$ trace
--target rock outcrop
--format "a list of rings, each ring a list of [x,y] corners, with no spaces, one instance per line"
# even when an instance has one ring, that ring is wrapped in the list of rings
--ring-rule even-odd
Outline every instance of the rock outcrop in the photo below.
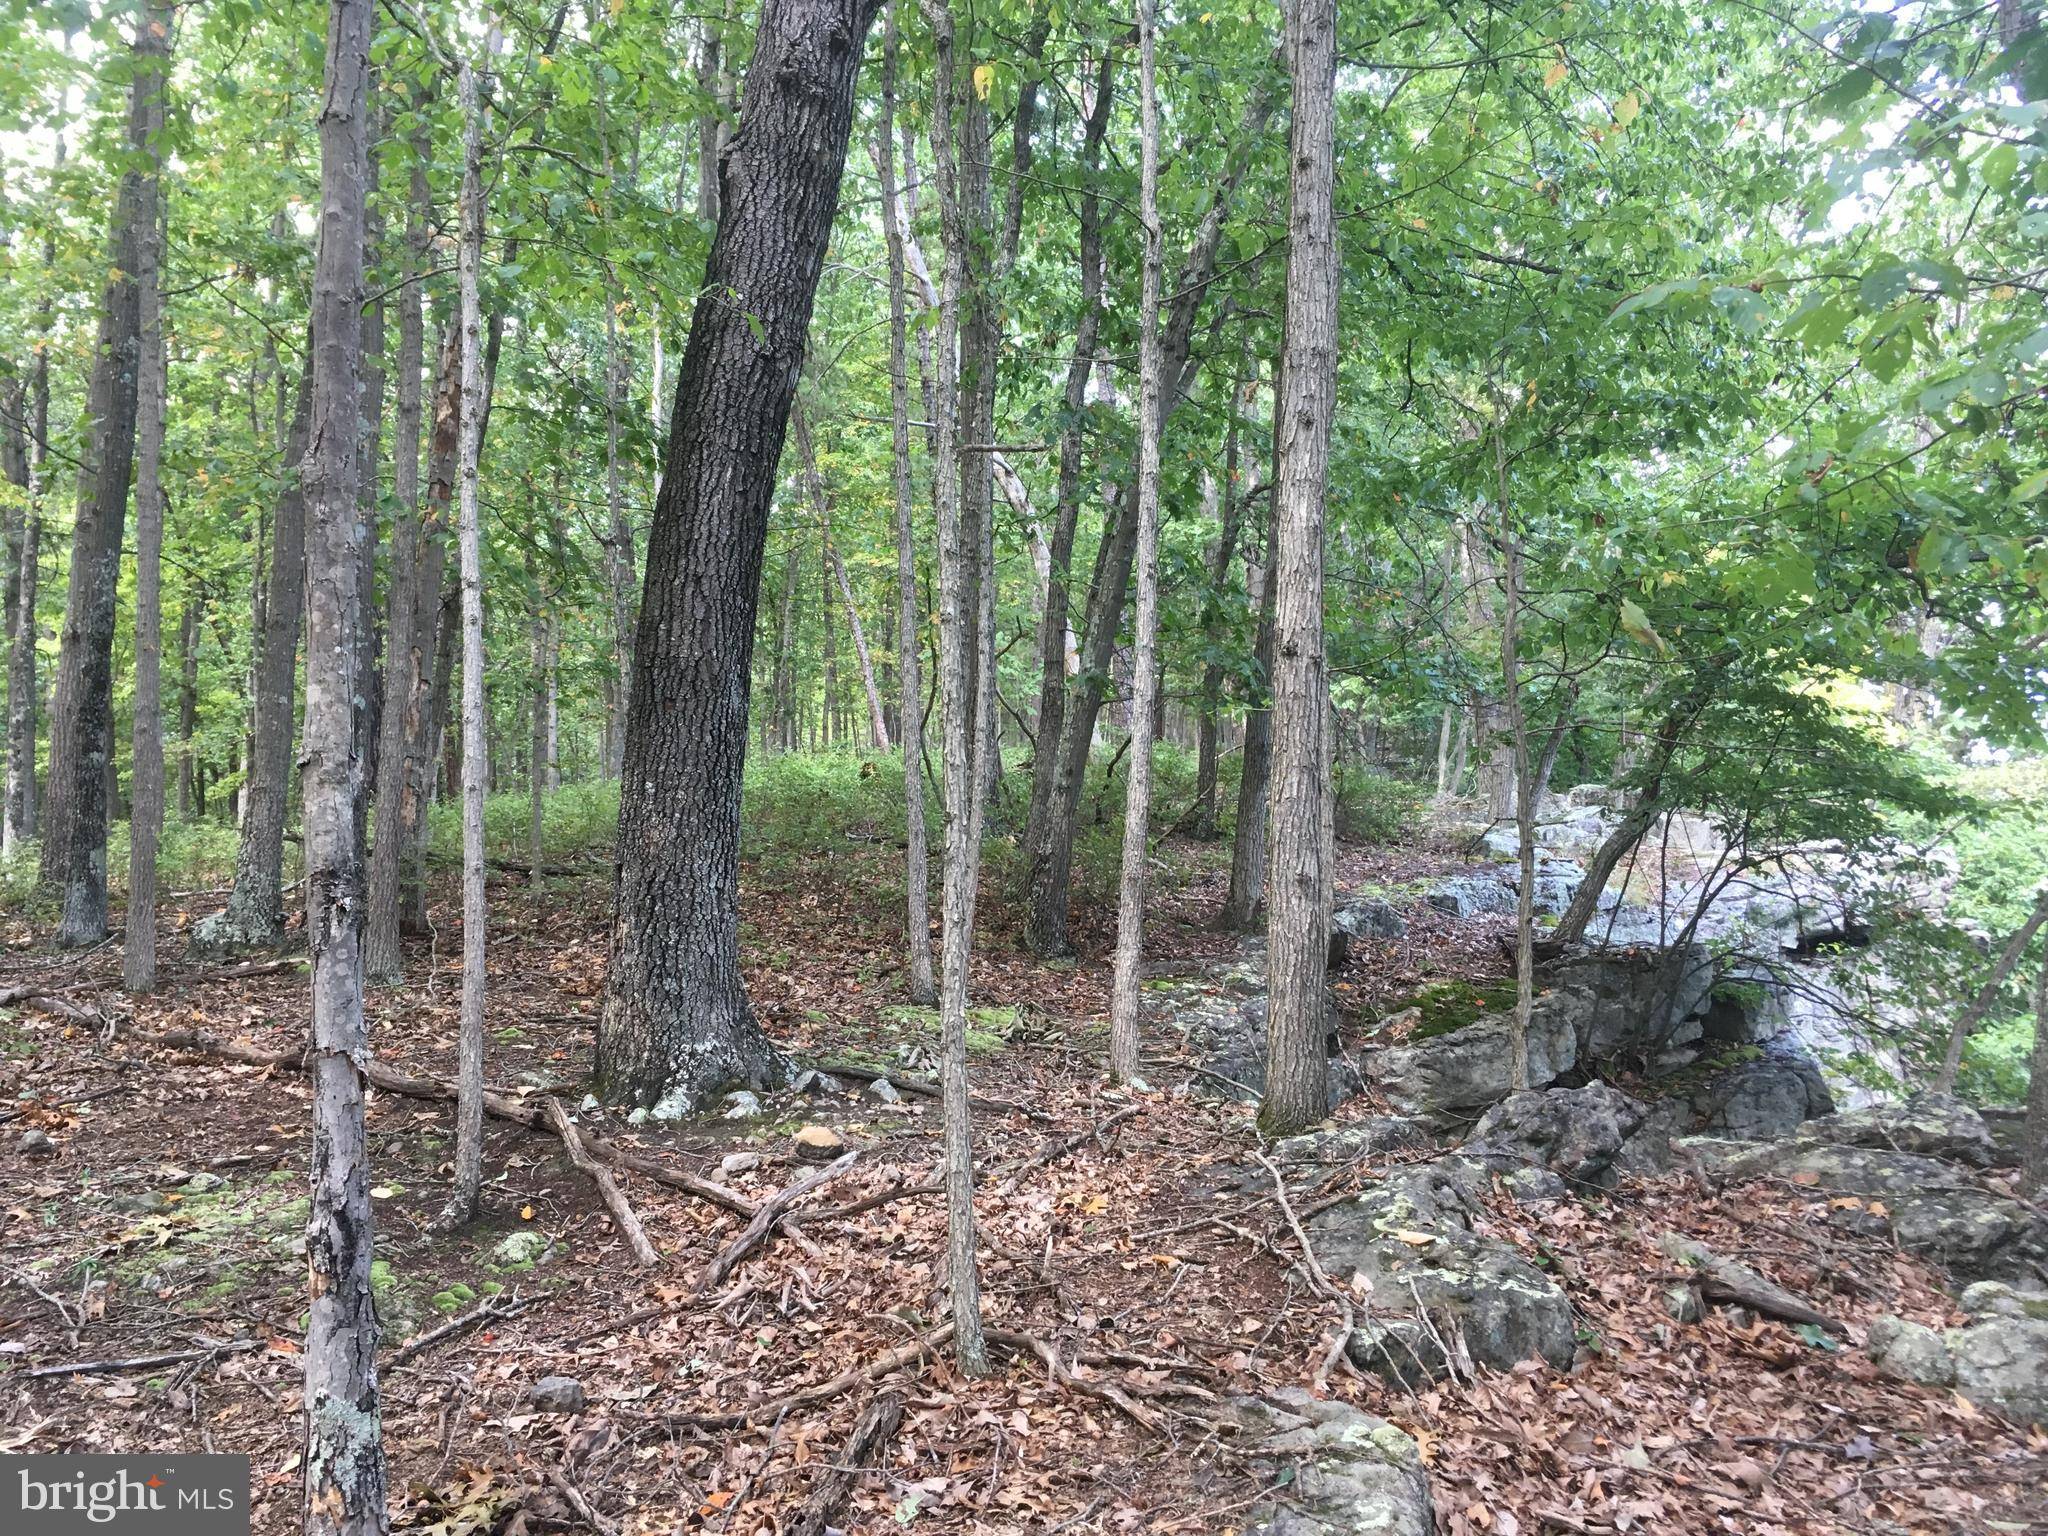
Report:
[[[1549,1170],[1571,1185],[1610,1189],[1618,1180],[1615,1164],[1625,1144],[1647,1118],[1647,1107],[1605,1083],[1596,1083],[1582,1088],[1514,1093],[1483,1115],[1461,1150],[1463,1155],[1504,1173],[1525,1165]]]
[[[1868,1345],[1873,1359],[1885,1373],[1925,1386],[1955,1390],[1972,1402],[2020,1422],[2048,1425],[2048,1321],[1992,1315],[1962,1327],[1938,1332],[1923,1325],[1888,1317],[1879,1319],[1869,1330]]]
[[[1434,1536],[1436,1526],[1428,1479],[1416,1442],[1396,1427],[1344,1402],[1316,1398],[1301,1388],[1283,1388],[1265,1399],[1241,1399],[1232,1406],[1248,1455],[1273,1467],[1269,1482],[1279,1481],[1280,1463],[1293,1470],[1283,1502],[1254,1509],[1245,1536]]]

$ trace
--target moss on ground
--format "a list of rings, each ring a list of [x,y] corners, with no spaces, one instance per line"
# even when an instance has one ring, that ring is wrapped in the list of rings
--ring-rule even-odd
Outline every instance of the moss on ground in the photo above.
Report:
[[[1390,1016],[1413,1008],[1419,1011],[1420,1019],[1405,1041],[1413,1044],[1455,1033],[1489,1015],[1512,1009],[1516,998],[1516,984],[1509,981],[1478,985],[1466,982],[1435,982],[1391,1004],[1387,1011]]]

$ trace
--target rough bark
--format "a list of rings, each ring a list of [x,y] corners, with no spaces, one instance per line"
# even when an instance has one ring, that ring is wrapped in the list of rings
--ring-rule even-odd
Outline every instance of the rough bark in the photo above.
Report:
[[[430,159],[424,93],[415,93],[411,177],[401,286],[393,297],[399,306],[393,456],[394,513],[387,576],[385,659],[377,750],[374,838],[371,854],[365,956],[366,975],[373,984],[395,983],[402,978],[399,918],[400,888],[409,798],[418,794],[408,750],[419,700],[418,607],[422,545],[419,477],[423,411],[424,315],[420,285],[430,261],[431,194],[425,169]]]
[[[945,0],[927,0],[925,11],[936,49],[930,132],[944,249],[937,333],[934,340],[933,480],[939,551],[939,619],[943,797],[946,821],[942,901],[941,1016],[942,1161],[947,1205],[947,1270],[957,1365],[965,1376],[984,1376],[990,1369],[981,1316],[973,1189],[974,1178],[966,1034],[966,1015],[983,807],[975,715],[978,614],[976,531],[968,525],[960,437],[970,412],[968,383],[961,375],[961,294],[965,278],[967,234],[954,137],[955,77],[954,22]]]
[[[1234,381],[1226,437],[1219,531],[1210,564],[1211,589],[1204,615],[1205,639],[1212,651],[1220,648],[1223,638],[1219,613],[1235,553],[1243,500],[1239,485],[1239,413],[1242,384]],[[1193,833],[1196,838],[1208,842],[1218,835],[1217,813],[1220,721],[1222,702],[1223,669],[1218,661],[1205,664],[1201,684],[1198,725],[1196,795]]]
[[[721,164],[721,216],[680,369],[661,498],[656,507],[633,661],[636,678],[628,718],[610,967],[595,1062],[599,1091],[609,1100],[679,1112],[697,1110],[734,1083],[766,1085],[781,1069],[745,998],[736,936],[740,797],[754,636],[769,505],[844,165],[860,51],[878,0],[765,0],[736,133]]]
[[[1326,976],[1331,887],[1329,693],[1323,638],[1323,540],[1331,425],[1335,408],[1339,273],[1334,220],[1334,112],[1336,33],[1334,0],[1291,0],[1286,13],[1286,40],[1293,80],[1287,302],[1277,428],[1282,440],[1274,496],[1271,562],[1278,568],[1274,616],[1271,817],[1272,873],[1268,906],[1269,991],[1265,1089],[1258,1122],[1268,1137],[1296,1132],[1327,1115]]]
[[[892,436],[892,472],[898,583],[897,641],[900,690],[899,735],[903,756],[906,805],[906,935],[907,991],[913,1003],[926,1006],[936,1001],[930,933],[928,848],[925,809],[923,710],[920,658],[920,621],[912,503],[906,337],[905,252],[895,179],[894,130],[897,41],[895,0],[891,0],[886,10],[880,122],[876,131],[875,156],[880,181],[888,254]]]
[[[320,120],[321,210],[314,285],[313,420],[303,471],[309,528],[307,716],[303,775],[312,983],[314,1129],[307,1245],[310,1290],[304,1376],[306,1529],[309,1536],[381,1536],[387,1522],[376,1355],[378,1328],[372,1286],[373,1220],[364,1109],[364,1072],[368,1057],[360,948],[363,896],[357,816],[364,785],[352,714],[358,688],[359,527],[356,492],[366,140],[365,106],[372,11],[370,0],[329,0],[327,86]]]
[[[1127,1082],[1136,1076],[1139,1058],[1140,989],[1155,703],[1158,692],[1158,543],[1162,366],[1158,316],[1163,263],[1158,201],[1159,128],[1156,79],[1156,16],[1154,0],[1140,0],[1138,11],[1140,57],[1141,173],[1140,216],[1143,238],[1140,314],[1140,389],[1136,542],[1137,590],[1133,652],[1134,685],[1112,992],[1109,1073],[1112,1081]]]
[[[233,887],[225,911],[193,927],[192,951],[215,956],[281,945],[284,935],[282,876],[284,836],[296,721],[296,681],[306,568],[306,519],[301,461],[309,443],[313,354],[321,339],[312,336],[300,382],[283,464],[284,482],[276,503],[253,690],[254,744],[243,794],[244,813]]]
[[[162,77],[152,61],[168,49],[168,33],[144,13],[136,25],[127,133],[129,159],[120,178],[87,405],[92,428],[78,477],[78,502],[51,728],[49,793],[42,830],[40,881],[56,893],[62,910],[55,938],[59,947],[82,947],[107,936],[107,772],[113,753],[112,665],[120,564],[134,455],[140,346],[139,246],[154,215],[146,171],[154,83]]]
[[[27,500],[16,559],[10,574],[7,687],[8,705],[4,804],[0,804],[0,853],[11,854],[36,831],[37,653],[39,630],[37,616],[43,511],[48,489],[49,372],[48,353],[55,315],[47,295],[38,307],[37,324],[41,343],[36,349],[28,386],[29,423]],[[55,232],[45,233],[41,262],[47,276],[55,267]],[[61,170],[66,158],[66,142],[60,133],[55,142],[54,166]]]
[[[1219,922],[1223,928],[1243,932],[1257,927],[1264,914],[1268,865],[1268,808],[1272,731],[1270,687],[1273,669],[1278,570],[1269,518],[1255,637],[1253,693],[1247,702],[1229,880]],[[1277,373],[1275,377],[1273,451],[1276,482],[1281,441],[1278,417],[1280,394]]]
[[[148,216],[138,247],[139,333],[136,478],[135,675],[132,722],[129,892],[125,918],[123,980],[129,993],[154,991],[156,976],[156,861],[164,814],[165,788],[161,687],[162,633],[161,573],[164,515],[161,474],[167,403],[161,272],[163,249],[161,211],[162,130],[164,125],[163,78],[168,70],[170,10],[154,2],[143,11],[140,25],[164,36],[163,54],[147,60],[152,70],[146,136],[149,147],[144,196]]]
[[[457,87],[464,132],[464,169],[460,195],[459,324],[463,334],[462,403],[458,463],[458,548],[461,600],[462,697],[460,710],[463,751],[461,779],[463,868],[462,984],[459,1014],[456,1137],[451,1195],[436,1224],[450,1231],[478,1214],[482,1177],[487,925],[484,813],[489,759],[478,477],[485,389],[479,288],[486,213],[482,177],[482,113],[474,68],[465,56],[458,61]],[[487,55],[496,42],[493,35],[486,40]]]
[[[2038,892],[2026,919],[2006,940],[1987,975],[1969,1004],[1955,1018],[1950,1031],[1942,1065],[1935,1081],[1935,1091],[1944,1094],[1954,1093],[1965,1044],[1995,1005],[2007,979],[2036,935],[2048,921],[2048,885]]]

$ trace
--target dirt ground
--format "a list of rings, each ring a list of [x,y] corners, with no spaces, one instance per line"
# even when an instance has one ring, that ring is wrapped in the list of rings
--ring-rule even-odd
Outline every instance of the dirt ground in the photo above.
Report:
[[[860,1093],[767,1096],[755,1118],[635,1127],[591,1107],[579,1121],[611,1141],[759,1200],[818,1170],[793,1155],[800,1126],[829,1126],[859,1156],[797,1205],[797,1217],[706,1289],[706,1266],[747,1224],[742,1213],[627,1170],[620,1180],[663,1260],[643,1271],[553,1137],[491,1121],[485,1219],[451,1238],[426,1231],[443,1199],[451,1122],[447,1105],[380,1091],[370,1101],[394,1523],[447,1536],[548,1530],[781,1532],[878,1388],[904,1396],[902,1430],[836,1522],[850,1530],[1232,1532],[1291,1475],[1247,1462],[1228,1431],[1228,1398],[1311,1380],[1338,1319],[1292,1272],[1300,1251],[1262,1168],[1248,1107],[1204,1099],[1166,1031],[1147,1040],[1148,1091],[1114,1096],[1101,1085],[1111,911],[1082,907],[1077,964],[1041,966],[1015,945],[1017,918],[999,885],[985,895],[973,1038],[983,1280],[998,1369],[967,1380],[929,1340],[946,1315],[936,1104]],[[1329,1389],[1397,1423],[1423,1445],[1444,1531],[1982,1532],[2048,1530],[2048,1437],[2000,1422],[1955,1397],[1880,1380],[1857,1344],[1880,1312],[1941,1323],[1950,1304],[1921,1264],[1830,1222],[1811,1190],[1757,1185],[1710,1195],[1680,1176],[1543,1208],[1499,1204],[1493,1229],[1557,1275],[1580,1311],[1582,1352],[1568,1374],[1536,1365],[1411,1393],[1340,1369]],[[0,1311],[0,1450],[223,1450],[253,1455],[258,1532],[296,1528],[308,1094],[296,1070],[150,1044],[150,1036],[190,1030],[288,1057],[304,1043],[306,992],[300,973],[224,974],[183,960],[181,930],[209,910],[204,898],[168,925],[158,997],[123,998],[117,950],[52,956],[23,919],[5,923],[0,989],[42,986],[64,1001],[0,1012]],[[876,892],[892,850],[853,848],[749,871],[744,929],[752,995],[771,1035],[800,1062],[932,1070],[934,1020],[900,1005],[899,916]],[[510,1094],[579,1105],[603,970],[607,880],[493,881],[489,1079]],[[1658,1232],[1675,1226],[1802,1292],[1846,1326],[1844,1340],[1730,1313],[1681,1327],[1665,1312]],[[438,934],[407,951],[408,986],[372,994],[374,1048],[392,1066],[435,1077],[453,1069],[460,927],[452,890],[437,891]],[[1362,946],[1336,981],[1354,1023],[1423,981],[1499,975],[1498,934],[1417,909],[1407,939]],[[1234,947],[1207,924],[1222,889],[1216,850],[1177,847],[1147,946],[1161,970],[1183,970]],[[1347,849],[1343,884],[1403,893],[1452,856],[1415,850]],[[536,1408],[527,1391],[545,1376],[576,1377],[588,1401],[573,1415]],[[1373,1175],[1364,1165],[1288,1192],[1302,1211]],[[179,1359],[83,1373],[76,1368],[160,1355]]]

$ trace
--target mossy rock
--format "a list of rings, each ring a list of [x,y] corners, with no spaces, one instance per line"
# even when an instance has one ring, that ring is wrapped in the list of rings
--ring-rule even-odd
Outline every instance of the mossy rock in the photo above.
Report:
[[[1447,982],[1433,983],[1388,1006],[1388,1016],[1414,1008],[1421,1016],[1404,1043],[1413,1044],[1455,1033],[1487,1016],[1511,1010],[1516,1002],[1516,984],[1511,981],[1476,985],[1471,983]]]

